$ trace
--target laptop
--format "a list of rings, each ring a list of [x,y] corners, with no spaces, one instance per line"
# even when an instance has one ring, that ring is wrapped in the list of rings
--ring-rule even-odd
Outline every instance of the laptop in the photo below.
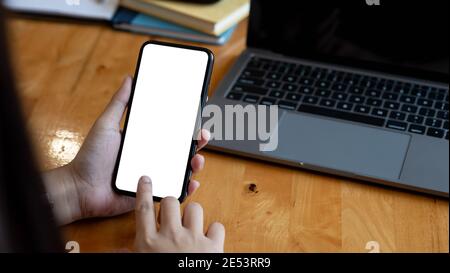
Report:
[[[414,191],[445,197],[449,195],[449,122],[448,115],[449,99],[448,4],[444,1],[417,4],[412,1],[348,1],[339,8],[325,5],[315,6],[288,1],[252,0],[246,48],[223,79],[207,105],[217,105],[224,110],[225,106],[278,105],[278,144],[275,150],[261,151],[258,140],[235,140],[213,139],[208,146],[210,149],[309,170],[317,171]]]

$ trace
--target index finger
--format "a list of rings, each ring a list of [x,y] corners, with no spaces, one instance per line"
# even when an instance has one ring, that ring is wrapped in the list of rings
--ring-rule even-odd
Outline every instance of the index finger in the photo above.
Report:
[[[136,231],[138,235],[145,235],[143,236],[155,235],[157,231],[156,224],[154,207],[153,202],[152,185],[151,181],[149,177],[144,176],[140,178],[136,195],[136,209],[135,213],[136,217]]]

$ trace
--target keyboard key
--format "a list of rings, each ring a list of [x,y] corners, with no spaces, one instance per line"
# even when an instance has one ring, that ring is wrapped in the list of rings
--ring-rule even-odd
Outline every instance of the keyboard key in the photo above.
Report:
[[[449,109],[449,105],[448,103],[440,102],[436,102],[435,104],[435,108],[439,110],[448,111]]]
[[[364,88],[357,86],[352,86],[354,87],[350,87],[349,90],[350,93],[360,95],[364,93]]]
[[[432,136],[435,137],[440,138],[444,137],[444,130],[432,128],[428,128],[427,133],[428,136]]]
[[[433,103],[433,101],[432,100],[422,99],[418,99],[418,105],[427,107],[431,107]]]
[[[312,94],[314,89],[311,87],[305,86],[301,86],[299,90],[300,93],[307,94]]]
[[[436,128],[440,128],[442,124],[442,121],[437,119],[431,118],[427,118],[425,122],[426,125],[432,127]]]
[[[281,85],[281,83],[276,81],[270,81],[265,85],[268,87],[272,88],[276,89],[274,88],[279,88]]]
[[[277,98],[283,98],[285,94],[284,92],[276,90],[272,91],[269,94],[269,96]]]
[[[357,105],[354,110],[359,113],[369,114],[368,113],[370,112],[371,108],[372,107],[361,105]]]
[[[376,106],[374,107],[381,106],[382,102],[382,100],[377,99],[369,98],[366,102],[367,105],[372,106]]]
[[[360,82],[360,84],[361,86],[369,88],[374,87],[376,86],[377,82],[376,78],[371,78],[369,79],[368,77],[364,77]]]
[[[298,89],[298,85],[292,84],[284,84],[282,88],[282,90],[290,92],[296,92]]]
[[[243,101],[246,102],[256,104],[259,100],[259,96],[249,95],[248,95],[244,97]]]
[[[249,78],[241,77],[238,81],[239,84],[243,84],[257,86],[261,86],[263,85],[265,81],[261,79],[248,77]]]
[[[309,74],[311,70],[311,67],[310,66],[300,65],[299,66],[295,72],[294,74],[298,75],[302,75],[305,76]]]
[[[278,104],[279,107],[283,109],[290,110],[295,110],[297,106],[297,104],[292,102],[284,101],[279,101]]]
[[[394,91],[397,93],[407,95],[405,94],[409,94],[410,90],[410,88],[406,86],[400,85],[398,85],[394,87]]]
[[[343,92],[345,92],[348,87],[346,84],[338,83],[334,83],[336,84],[333,84],[331,89],[334,91]]]
[[[413,96],[420,97],[426,97],[427,93],[426,90],[418,88],[414,88],[411,92],[412,97]]]
[[[285,75],[287,76],[283,77],[283,81],[285,81],[291,83],[297,82],[298,79],[299,78],[293,75]]]
[[[307,86],[312,86],[314,83],[315,82],[314,79],[308,78],[301,78],[299,82],[301,84]]]
[[[379,83],[378,83],[376,87],[378,90],[387,91],[391,91],[393,87],[393,85],[390,81],[389,83],[385,82],[381,82]]]
[[[392,100],[394,101],[398,99],[398,94],[387,92],[383,94],[383,98],[388,100]]]
[[[295,72],[297,68],[295,64],[294,66],[288,66],[287,70],[282,73],[291,74],[297,75]]]
[[[398,121],[389,120],[386,125],[387,128],[403,131],[405,131],[407,128],[407,123]]]
[[[445,98],[445,94],[436,92],[430,92],[428,95],[428,99],[435,100],[444,100]]]
[[[319,80],[316,84],[317,87],[320,88],[328,88],[330,86],[330,82],[322,80],[320,82]]]
[[[386,101],[384,104],[384,108],[390,109],[393,110],[398,110],[400,106],[400,104],[396,102]]]
[[[342,83],[350,86],[355,85],[357,81],[356,80],[355,78],[350,75],[346,76],[345,76],[342,81]]]
[[[375,126],[384,126],[384,119],[363,115],[352,113],[330,109],[324,108],[308,105],[302,104],[298,109],[299,112],[301,112],[319,115],[334,118],[357,122],[368,124]]]
[[[329,99],[323,99],[320,101],[320,105],[328,107],[334,107],[336,103],[336,101]]]
[[[431,89],[429,88],[431,87],[424,85],[415,84],[413,87],[413,89],[419,89],[427,92]]]
[[[301,95],[300,95],[296,93],[287,93],[286,98],[287,100],[298,101],[301,99]]]
[[[282,65],[281,64],[275,72],[277,73],[281,73],[280,74],[284,75],[289,68],[283,64]]]
[[[366,93],[366,95],[371,97],[378,98],[381,96],[381,91],[380,91],[373,89],[369,89]]]
[[[309,76],[309,77],[314,78],[319,78],[319,77],[321,74],[320,68],[315,67],[315,69],[314,67]]]
[[[250,69],[245,69],[242,75],[246,77],[263,78],[266,72],[262,70]]]
[[[323,86],[324,89],[326,87],[327,88],[331,87],[331,80],[330,82],[328,73],[321,73],[319,74],[318,74],[316,78],[320,81],[323,81],[324,83],[318,85]]]
[[[326,76],[325,80],[332,82],[334,82],[336,77],[336,75],[335,71],[330,71]],[[345,90],[340,90],[343,91]],[[338,89],[337,91],[339,91]]]
[[[449,118],[449,112],[447,111],[440,111],[437,113],[437,117],[441,119],[448,120]]]
[[[445,121],[442,127],[444,129],[448,130],[449,128],[449,121]]]
[[[355,82],[356,83],[360,81],[362,77],[362,75],[358,74],[352,74],[353,78]]]
[[[263,87],[259,87],[246,85],[242,85],[236,84],[233,88],[232,90],[237,92],[241,92],[252,93],[262,95],[266,95],[268,91],[268,89]]]
[[[445,139],[449,140],[449,131],[447,131],[445,135]]]
[[[283,75],[279,73],[275,73],[271,72],[265,77],[271,80],[280,80],[282,76]]]
[[[430,117],[434,117],[436,112],[435,110],[428,108],[421,108],[419,111],[419,115]]]
[[[422,116],[414,115],[409,115],[407,121],[412,123],[421,124],[423,123],[424,119]]]
[[[382,109],[376,108],[372,110],[372,114],[379,117],[386,117],[388,112],[389,111]]]
[[[306,96],[303,100],[304,103],[313,104],[317,104],[318,102],[318,98],[310,96]]]
[[[447,94],[449,90],[444,88],[441,88],[437,90],[439,93]]]
[[[269,64],[264,64],[261,68],[266,71],[276,71],[278,67],[276,66],[278,65],[271,64],[267,63]]]
[[[404,95],[400,97],[400,102],[412,104],[414,104],[416,100],[416,98],[412,96],[410,96]]]
[[[411,113],[416,113],[418,109],[419,108],[413,105],[404,104],[401,109],[401,111]]]
[[[352,95],[349,99],[350,102],[355,103],[364,103],[365,99],[364,97],[356,95]]]
[[[249,68],[256,69],[260,67],[262,63],[258,58],[253,57],[249,62],[248,62],[246,67]]]
[[[334,82],[337,83],[342,84],[348,87],[349,85],[346,83],[344,83],[342,82],[344,78],[343,73],[345,72],[337,72],[334,78]]]
[[[331,91],[324,89],[318,89],[315,94],[318,96],[322,97],[326,97],[325,98],[330,96],[331,92]]]
[[[268,98],[265,98],[261,99],[261,100],[259,104],[263,105],[267,105],[268,106],[276,104],[276,99]]]
[[[426,127],[424,126],[412,124],[409,127],[409,132],[415,133],[418,134],[424,134],[426,129]]]
[[[337,100],[344,101],[346,100],[348,95],[346,93],[338,92],[334,92],[332,96],[332,98]]]
[[[340,102],[337,104],[337,108],[342,110],[351,111],[353,107],[353,104],[351,103],[344,102]]]
[[[243,94],[241,93],[230,92],[226,97],[227,98],[233,100],[240,100],[242,98]]]
[[[406,116],[406,114],[401,112],[393,111],[390,113],[390,117],[391,119],[400,120],[402,121],[405,120]]]

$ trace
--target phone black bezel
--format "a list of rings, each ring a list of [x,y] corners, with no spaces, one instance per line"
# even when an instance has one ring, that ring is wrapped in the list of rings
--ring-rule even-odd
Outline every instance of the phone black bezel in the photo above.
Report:
[[[207,66],[205,72],[200,101],[200,107],[199,111],[202,111],[206,103],[207,94],[210,83],[214,60],[214,55],[209,49],[195,46],[171,43],[152,40],[146,42],[141,46],[132,83],[132,88],[129,101],[127,107],[127,111],[124,124],[119,151],[118,153],[111,183],[115,192],[125,195],[135,197],[137,193],[120,189],[116,185],[116,180],[124,142],[133,100],[136,82],[138,75],[144,48],[149,44],[153,44],[180,48],[201,51],[206,53],[208,57]],[[190,152],[188,157],[186,170],[182,190],[178,199],[180,203],[183,202],[187,195],[188,184],[192,174],[191,164],[190,163],[197,149],[197,140],[193,139],[191,143]],[[154,201],[161,201],[161,197],[153,196]],[[194,134],[195,132],[197,128],[194,128]]]

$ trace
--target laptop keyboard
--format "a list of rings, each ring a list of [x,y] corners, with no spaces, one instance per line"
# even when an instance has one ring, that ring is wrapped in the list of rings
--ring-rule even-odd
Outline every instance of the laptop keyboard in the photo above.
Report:
[[[449,139],[449,107],[448,88],[440,89],[431,86],[414,84],[382,78],[306,65],[254,57],[247,64],[242,73],[226,96],[229,99],[253,104],[272,105],[277,105],[282,109],[307,113],[361,123],[440,138]]]

